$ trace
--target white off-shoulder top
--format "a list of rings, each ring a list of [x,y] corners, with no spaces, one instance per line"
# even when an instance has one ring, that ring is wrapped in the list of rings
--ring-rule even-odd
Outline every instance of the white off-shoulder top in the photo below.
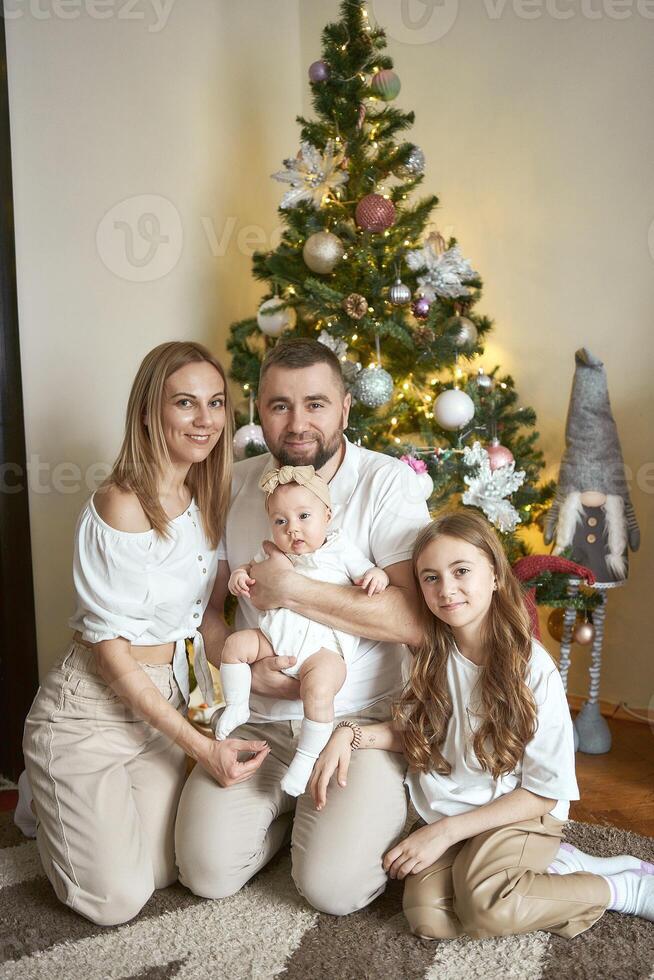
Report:
[[[198,628],[210,597],[220,560],[226,560],[226,552],[222,542],[217,549],[212,549],[205,534],[198,505],[193,501],[183,513],[169,523],[167,537],[163,537],[152,529],[142,532],[126,532],[115,529],[101,519],[91,497],[81,514],[76,528],[73,568],[76,608],[69,622],[70,627],[80,632],[85,641],[92,644],[122,636],[136,646],[149,646],[172,642],[176,644],[173,669],[183,694],[188,699],[188,672],[184,639],[189,638],[194,641],[196,672],[206,700],[211,691],[205,690],[210,677]]]

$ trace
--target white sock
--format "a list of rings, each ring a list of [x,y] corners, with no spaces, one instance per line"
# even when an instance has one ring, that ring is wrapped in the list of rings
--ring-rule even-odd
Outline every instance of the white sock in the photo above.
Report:
[[[333,730],[333,722],[321,723],[304,718],[301,727],[297,750],[287,772],[281,782],[281,787],[288,795],[297,797],[303,793],[310,777],[316,760],[329,740]]]
[[[602,876],[607,882],[611,890],[611,899],[608,909],[627,914],[636,915],[654,922],[654,865],[641,861],[641,868],[637,870],[629,870],[609,876]]]
[[[217,718],[214,730],[216,739],[223,740],[239,726],[246,723],[249,717],[249,699],[251,684],[251,672],[250,665],[245,662],[235,664],[222,664],[220,668],[220,679],[226,706]]]
[[[588,854],[565,842],[560,845],[559,850],[553,862],[547,869],[549,873],[560,874],[567,874],[583,871],[606,876],[629,870],[640,870],[642,862],[638,858],[627,855],[621,855],[613,857],[598,857]]]
[[[32,798],[32,791],[25,769],[21,774],[18,780],[18,801],[14,815],[14,822],[25,836],[31,838],[36,838],[36,818],[31,808]]]

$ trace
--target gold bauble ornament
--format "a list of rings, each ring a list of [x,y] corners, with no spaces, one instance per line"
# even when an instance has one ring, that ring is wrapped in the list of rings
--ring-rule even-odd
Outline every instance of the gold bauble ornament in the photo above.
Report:
[[[345,250],[343,243],[337,236],[329,232],[324,231],[312,234],[307,240],[303,249],[303,259],[311,271],[321,274],[329,274],[333,271],[342,258]]]
[[[547,627],[551,637],[558,642],[561,642],[563,634],[563,630],[564,608],[554,608],[550,614],[547,621]]]
[[[345,311],[352,319],[359,320],[368,312],[368,303],[365,297],[356,293],[352,293],[345,298],[342,305]]]

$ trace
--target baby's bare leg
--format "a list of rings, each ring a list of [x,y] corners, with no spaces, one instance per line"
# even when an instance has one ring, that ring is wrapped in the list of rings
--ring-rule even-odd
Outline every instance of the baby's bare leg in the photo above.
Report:
[[[342,657],[333,651],[322,648],[304,662],[299,673],[301,698],[303,702],[305,715],[299,735],[297,751],[281,784],[285,792],[297,797],[303,793],[318,756],[329,740],[333,728],[334,710],[334,697],[343,685],[346,675],[346,668]]]
[[[248,629],[235,632],[226,638],[221,657],[220,678],[226,706],[221,713],[216,713],[212,718],[212,725],[217,739],[225,739],[234,729],[246,723],[249,717],[249,699],[251,684],[251,675],[250,664],[269,656],[273,656],[274,652],[268,640],[260,630]]]
[[[332,722],[334,718],[334,698],[343,685],[346,678],[346,667],[342,656],[333,651],[322,648],[306,660],[302,665],[299,672],[300,688],[300,696],[303,703],[305,717],[313,721],[322,722]]]

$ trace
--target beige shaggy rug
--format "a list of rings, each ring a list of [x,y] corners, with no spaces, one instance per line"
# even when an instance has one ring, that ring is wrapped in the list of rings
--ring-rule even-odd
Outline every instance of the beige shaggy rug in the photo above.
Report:
[[[94,926],[59,904],[43,874],[34,842],[25,840],[6,814],[0,814],[0,980],[109,980],[114,977],[135,980],[273,980],[505,980],[652,980],[654,976],[654,924],[609,912],[590,931],[570,941],[539,932],[515,938],[430,942],[409,935],[401,910],[401,884],[391,881],[386,893],[365,910],[347,917],[333,917],[313,911],[298,895],[291,880],[289,850],[282,852],[238,896],[215,902],[196,898],[178,884],[155,894],[138,917],[129,924],[108,929]],[[648,861],[654,860],[654,840],[616,829],[570,822],[567,838],[589,852],[607,854],[632,853]]]

